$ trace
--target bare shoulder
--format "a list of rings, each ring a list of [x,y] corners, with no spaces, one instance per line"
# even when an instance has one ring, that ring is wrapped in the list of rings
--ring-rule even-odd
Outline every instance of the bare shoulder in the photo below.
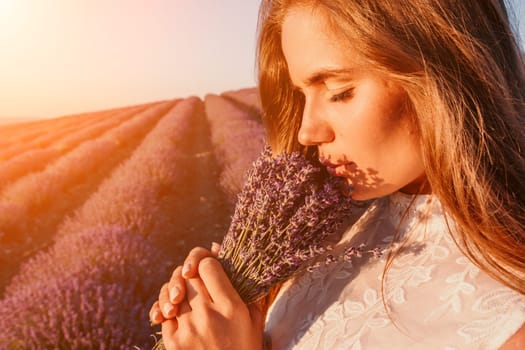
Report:
[[[519,330],[510,338],[506,341],[500,349],[501,350],[521,350],[525,349],[525,324],[523,324]]]

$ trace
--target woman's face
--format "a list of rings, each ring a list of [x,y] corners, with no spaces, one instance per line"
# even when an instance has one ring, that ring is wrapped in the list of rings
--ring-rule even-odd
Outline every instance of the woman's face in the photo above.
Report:
[[[341,40],[330,30],[320,12],[305,8],[291,8],[285,18],[282,27],[282,47],[292,82],[305,96],[305,106],[298,138],[301,144],[317,146],[321,160],[333,174],[344,177],[354,189],[352,197],[359,200],[375,198],[400,190],[409,193],[417,192],[426,179],[416,130],[407,107],[407,95],[399,85],[381,75],[357,59],[350,43]]]

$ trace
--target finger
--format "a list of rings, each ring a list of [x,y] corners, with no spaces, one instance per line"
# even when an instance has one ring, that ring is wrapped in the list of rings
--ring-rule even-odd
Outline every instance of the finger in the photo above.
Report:
[[[199,265],[199,274],[208,292],[213,303],[218,303],[224,305],[228,305],[240,303],[244,303],[239,295],[232,285],[221,264],[217,259],[208,257],[202,260]]]
[[[211,252],[214,257],[217,257],[219,253],[220,249],[220,244],[216,242],[212,242],[211,247]]]
[[[201,278],[192,278],[187,280],[186,281],[187,299],[190,306],[192,310],[201,309],[207,305],[211,304],[211,299],[207,290]]]
[[[187,299],[184,299],[178,306],[178,308],[176,313],[176,317],[182,321],[183,319],[184,321],[184,317],[189,315],[190,314],[192,310]]]
[[[177,319],[171,319],[173,320],[168,320],[162,323],[161,328],[162,336],[164,344],[166,348],[170,347],[169,343],[172,343],[172,340],[171,340],[174,336],[178,328],[178,323]]]
[[[182,266],[178,266],[173,272],[170,280],[168,283],[168,291],[169,301],[174,305],[179,303],[183,300],[186,292],[186,287],[185,289],[186,284],[182,276]]]
[[[163,316],[162,315],[158,301],[156,301],[151,308],[149,313],[150,321],[151,325],[155,325],[159,324],[165,320]]]
[[[198,266],[201,260],[209,256],[213,256],[211,252],[205,248],[199,247],[194,247],[189,253],[185,260],[182,272],[182,276],[187,279],[190,278],[195,277],[198,271]]]
[[[162,287],[159,294],[159,300],[158,300],[161,312],[162,312],[162,316],[166,319],[170,319],[174,317],[175,317],[175,308],[173,304],[169,301],[168,289],[168,285],[166,282]]]

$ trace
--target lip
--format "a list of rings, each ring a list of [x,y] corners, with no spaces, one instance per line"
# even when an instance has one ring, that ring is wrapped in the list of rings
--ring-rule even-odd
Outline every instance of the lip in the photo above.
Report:
[[[332,175],[337,176],[344,176],[348,172],[350,167],[354,164],[356,164],[354,162],[336,163],[331,163],[330,161],[326,160],[321,160],[322,165],[324,165],[329,173]]]
[[[347,174],[348,169],[351,164],[341,164],[333,167],[327,166],[326,168],[328,172],[329,173],[334,176],[346,176]]]
[[[320,158],[320,163],[324,166],[334,168],[341,165],[342,164],[338,164],[332,163],[328,160],[326,159]]]

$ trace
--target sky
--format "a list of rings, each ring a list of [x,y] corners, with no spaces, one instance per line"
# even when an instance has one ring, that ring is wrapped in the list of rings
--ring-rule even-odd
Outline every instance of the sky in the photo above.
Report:
[[[203,97],[207,93],[218,93],[256,85],[254,59],[256,40],[257,14],[260,0],[0,0],[0,118],[48,118],[195,95]],[[509,0],[516,10],[516,26],[525,39],[525,0]]]

